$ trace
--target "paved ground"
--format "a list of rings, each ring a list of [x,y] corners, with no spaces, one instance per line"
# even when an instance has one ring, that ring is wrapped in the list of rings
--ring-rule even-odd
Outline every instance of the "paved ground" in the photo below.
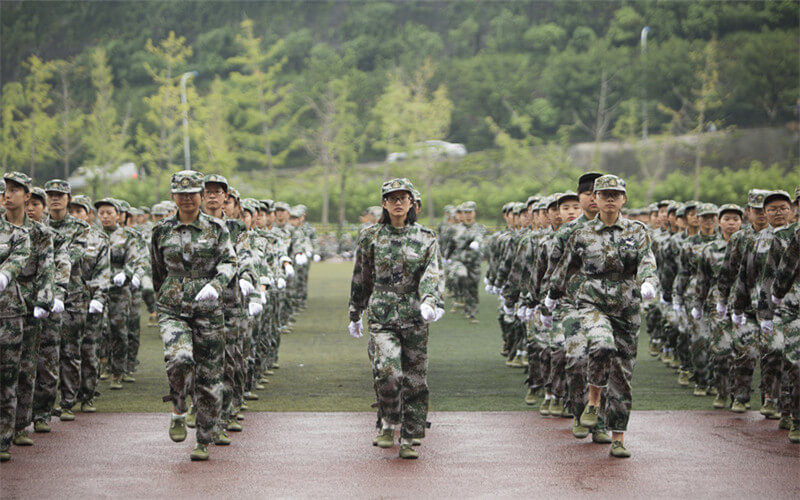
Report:
[[[234,435],[234,445],[211,448],[212,458],[208,463],[192,463],[188,458],[193,436],[177,445],[167,438],[167,414],[110,414],[80,415],[74,423],[54,422],[54,433],[35,436],[36,444],[33,448],[12,448],[13,460],[0,466],[0,498],[110,497],[143,498],[227,497],[236,499],[274,497],[410,497],[421,498],[527,497],[572,498],[576,497],[725,498],[800,498],[800,446],[788,443],[785,431],[777,431],[776,421],[766,421],[754,411],[742,417],[723,412],[634,412],[626,443],[634,457],[624,461],[608,457],[608,446],[573,439],[568,430],[568,419],[543,418],[534,412],[443,412],[430,415],[433,426],[423,444],[419,461],[397,459],[397,449],[383,450],[371,446],[373,417],[366,413],[247,413],[244,433]]]

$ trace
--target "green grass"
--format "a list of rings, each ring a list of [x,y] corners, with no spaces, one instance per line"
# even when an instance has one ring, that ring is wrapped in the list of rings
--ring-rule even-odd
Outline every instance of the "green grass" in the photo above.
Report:
[[[308,309],[299,315],[294,332],[283,337],[280,352],[280,367],[265,390],[259,392],[261,400],[248,403],[252,411],[372,411],[370,406],[374,400],[369,362],[366,354],[367,338],[353,339],[347,333],[347,306],[352,263],[314,265],[311,270]],[[530,409],[522,401],[525,391],[522,370],[507,368],[498,352],[501,342],[496,307],[496,299],[482,292],[478,326],[470,324],[458,314],[448,314],[431,328],[429,347],[429,378],[431,411],[525,411]],[[149,327],[143,314],[140,356],[141,364],[136,374],[136,384],[125,384],[124,391],[108,391],[108,382],[101,382],[97,408],[101,411],[157,412],[169,410],[168,403],[161,403],[161,396],[168,394],[160,336],[155,328]],[[638,360],[634,375],[634,410],[710,410],[712,397],[694,398],[689,389],[677,386],[677,375],[647,354],[647,336],[641,334]],[[754,398],[754,410],[759,406]]]

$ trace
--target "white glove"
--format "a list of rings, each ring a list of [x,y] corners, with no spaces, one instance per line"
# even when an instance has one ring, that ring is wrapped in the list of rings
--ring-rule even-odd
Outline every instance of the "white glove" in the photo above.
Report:
[[[544,304],[548,311],[552,312],[557,307],[558,301],[556,300],[551,299],[549,295],[545,298]]]
[[[134,275],[131,279],[131,284],[133,289],[137,289],[140,287],[141,283],[140,279],[136,276]]]
[[[241,278],[238,282],[241,292],[244,297],[248,296],[256,290],[249,281]]]
[[[296,274],[292,265],[287,263],[286,265],[285,263],[284,269],[286,276],[290,278],[294,276]]]
[[[478,242],[473,240],[468,247],[474,251],[478,251],[480,249],[480,245]]]
[[[522,321],[525,321],[527,316],[527,307],[523,306],[521,306],[517,308],[516,314],[518,318]]]
[[[65,307],[64,302],[59,299],[54,299],[53,305],[50,312],[58,314],[64,312]]]
[[[34,309],[33,314],[34,318],[39,319],[43,319],[48,317],[49,316],[49,312],[45,309],[42,308],[38,306],[35,306]]]
[[[553,320],[552,315],[545,315],[541,313],[540,314],[540,319],[543,325],[546,329],[551,329],[553,325]]]
[[[4,273],[0,272],[0,292],[4,291],[8,285],[9,283],[9,277]]]
[[[363,324],[361,318],[356,322],[350,321],[348,328],[349,332],[352,337],[357,339],[362,337]]]
[[[278,278],[276,286],[280,290],[284,289],[286,286],[286,282],[284,278]]]
[[[317,263],[321,261],[321,256],[318,254],[314,254],[313,257],[313,262]]]
[[[248,312],[250,316],[256,316],[260,313],[262,312],[263,308],[262,304],[258,302],[249,302],[248,307]]]
[[[91,300],[89,306],[89,314],[95,314],[102,313],[104,308],[103,304],[100,302],[96,300]]]
[[[727,315],[728,309],[727,305],[723,303],[719,302],[716,305],[716,311],[719,315],[723,317]]]
[[[693,307],[691,311],[691,313],[692,317],[696,320],[700,320],[703,316],[703,311],[695,307]]]
[[[126,278],[126,274],[125,276],[124,272],[119,272],[118,274],[113,277],[113,282],[116,287],[120,287],[124,285]]]
[[[493,294],[493,288],[492,286],[487,284],[485,287],[485,291],[489,294]]]
[[[262,291],[260,293],[260,302],[262,306],[267,304],[266,292]]]
[[[483,282],[484,280],[485,285],[489,286],[490,285],[490,281],[489,281],[488,277],[484,277]]]
[[[436,310],[428,304],[424,303],[420,305],[420,313],[424,321],[428,323],[435,321],[436,315]]]
[[[259,279],[259,283],[262,285],[269,286],[273,286],[274,282],[270,277],[266,276],[261,276]]]
[[[435,310],[436,314],[436,318],[435,316],[434,322],[439,320],[444,316],[445,312],[446,311],[442,308],[438,307]]]
[[[500,295],[501,290],[499,289],[501,288],[495,287],[493,285],[493,294],[496,295]]]
[[[678,314],[681,314],[683,311],[681,305],[678,303],[673,302],[672,307],[673,311]]]
[[[745,315],[744,313],[740,314],[736,314],[736,312],[732,313],[732,320],[733,324],[740,327],[745,324]]]
[[[762,331],[766,334],[772,334],[774,330],[774,325],[772,320],[761,320],[760,325]]]
[[[299,267],[304,265],[308,262],[308,258],[304,254],[300,253],[302,254],[297,254],[295,257],[295,261]]]
[[[649,301],[654,299],[656,295],[656,291],[652,284],[646,282],[641,285],[641,298],[646,301]]]
[[[515,312],[513,308],[508,306],[504,304],[503,306],[504,314],[508,316],[514,316],[515,314]]]
[[[660,295],[660,301],[662,305],[662,306],[667,307],[671,306],[671,303],[666,301],[664,298],[664,296],[662,292]]]
[[[526,311],[527,311],[526,320],[529,321],[533,321],[535,317],[536,310],[533,308],[527,308]]]
[[[774,304],[778,307],[780,307],[782,305],[783,299],[780,299],[773,295],[771,295],[771,299],[773,303]]]
[[[199,291],[194,300],[197,301],[208,301],[217,300],[219,297],[218,293],[211,284],[207,284]]]

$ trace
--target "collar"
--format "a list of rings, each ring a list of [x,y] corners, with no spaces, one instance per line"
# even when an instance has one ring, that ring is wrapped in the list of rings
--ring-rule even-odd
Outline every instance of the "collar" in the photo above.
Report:
[[[610,226],[605,224],[600,218],[598,214],[593,221],[593,228],[596,232],[600,232],[605,229],[609,229],[614,228],[624,229],[623,221],[624,219],[619,214],[616,221]]]

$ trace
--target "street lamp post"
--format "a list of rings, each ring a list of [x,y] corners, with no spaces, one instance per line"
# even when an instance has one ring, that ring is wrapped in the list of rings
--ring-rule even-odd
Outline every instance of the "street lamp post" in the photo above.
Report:
[[[181,97],[183,121],[184,137],[185,170],[190,170],[190,146],[188,120],[188,110],[186,92],[186,83],[189,78],[198,76],[198,71],[192,71],[190,72],[185,72],[181,77],[180,83],[181,91]]]
[[[647,106],[647,102],[646,82],[644,66],[644,58],[646,54],[647,40],[647,36],[650,30],[649,26],[645,26],[641,32],[641,46],[642,68],[641,74],[642,84],[642,139],[647,139],[648,135]]]

